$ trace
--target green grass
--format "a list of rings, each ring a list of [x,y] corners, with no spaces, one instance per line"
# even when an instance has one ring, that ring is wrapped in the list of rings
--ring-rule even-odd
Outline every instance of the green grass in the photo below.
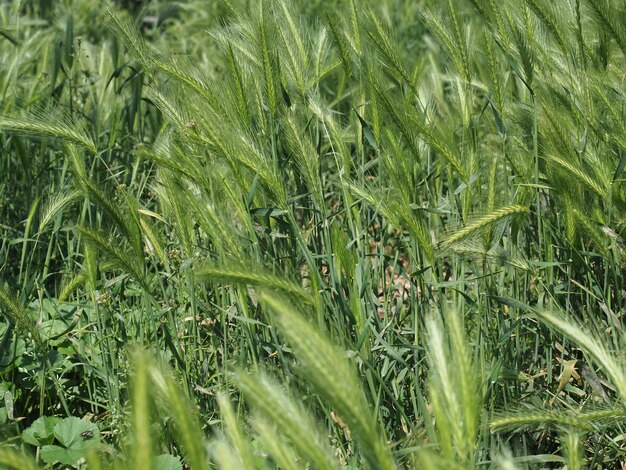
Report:
[[[625,315],[626,143],[626,8],[620,0],[506,0],[258,1],[153,1],[139,9],[133,2],[13,1],[0,5],[0,466],[19,468],[394,468],[618,468],[626,459],[623,430],[626,401]]]

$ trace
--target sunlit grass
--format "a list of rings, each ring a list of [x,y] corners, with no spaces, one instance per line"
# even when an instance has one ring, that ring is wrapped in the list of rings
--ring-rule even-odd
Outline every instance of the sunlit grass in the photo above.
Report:
[[[606,468],[626,459],[621,430],[626,389],[622,326],[625,303],[626,152],[625,99],[626,8],[620,0],[386,1],[151,2],[142,10],[108,2],[1,2],[0,6],[0,441],[0,465],[25,468],[73,466],[95,468],[451,468],[553,466]]]

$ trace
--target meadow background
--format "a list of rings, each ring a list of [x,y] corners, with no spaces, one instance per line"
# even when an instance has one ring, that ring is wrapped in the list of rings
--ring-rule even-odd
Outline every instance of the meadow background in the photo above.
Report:
[[[340,0],[207,0],[98,3],[90,0],[0,1],[0,466],[25,469],[45,467],[166,469],[625,468],[626,361],[624,357],[626,185],[626,3],[620,0]]]

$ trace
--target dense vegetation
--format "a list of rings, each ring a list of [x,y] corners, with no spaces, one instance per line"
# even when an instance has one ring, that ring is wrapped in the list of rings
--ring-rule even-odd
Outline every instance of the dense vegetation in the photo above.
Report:
[[[205,0],[102,3],[98,9],[91,0],[29,1],[0,1],[0,440],[0,465],[18,468],[320,468],[623,468],[625,460],[626,361],[624,357],[626,186],[626,4],[620,0],[398,0],[284,1]]]

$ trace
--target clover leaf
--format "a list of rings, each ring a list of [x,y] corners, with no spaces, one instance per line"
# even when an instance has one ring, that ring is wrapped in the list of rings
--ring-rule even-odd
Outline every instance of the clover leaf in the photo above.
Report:
[[[43,445],[41,452],[41,457],[44,462],[49,463],[61,463],[67,465],[75,465],[80,459],[85,457],[88,450],[98,448],[101,444],[100,432],[98,428],[94,423],[75,417],[63,418],[54,426],[53,433],[54,437],[60,445]]]

